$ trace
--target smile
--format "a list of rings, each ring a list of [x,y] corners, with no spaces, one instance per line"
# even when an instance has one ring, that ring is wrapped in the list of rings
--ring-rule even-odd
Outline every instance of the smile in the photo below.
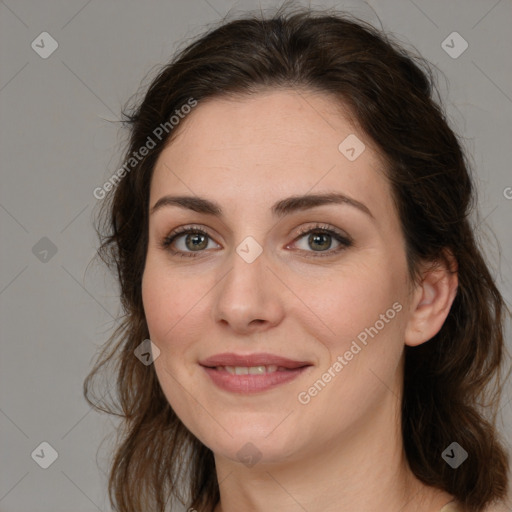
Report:
[[[272,365],[266,366],[251,366],[253,367],[234,366],[202,367],[211,380],[218,387],[226,391],[243,394],[248,393],[254,393],[268,390],[285,383],[292,381],[308,369],[310,365],[300,367],[291,369]]]

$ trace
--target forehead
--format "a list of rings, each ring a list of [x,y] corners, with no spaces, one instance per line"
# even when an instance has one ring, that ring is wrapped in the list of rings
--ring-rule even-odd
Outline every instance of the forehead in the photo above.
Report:
[[[325,191],[339,191],[367,203],[380,205],[384,210],[391,205],[389,184],[383,173],[383,160],[374,145],[350,119],[342,105],[330,95],[296,90],[274,90],[236,98],[214,98],[201,103],[182,121],[176,136],[160,155],[156,164],[152,181],[150,201],[153,205],[160,195],[177,192],[207,196],[234,206],[243,201],[248,208],[252,204],[263,206],[288,195]],[[354,161],[346,157],[347,144],[361,153]]]

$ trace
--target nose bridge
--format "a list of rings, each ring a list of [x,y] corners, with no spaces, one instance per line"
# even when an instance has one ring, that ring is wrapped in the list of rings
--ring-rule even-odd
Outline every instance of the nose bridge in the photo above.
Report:
[[[276,324],[282,313],[282,308],[277,290],[272,282],[273,274],[267,267],[269,263],[262,246],[252,237],[246,237],[233,251],[229,260],[229,271],[218,288],[213,309],[216,321],[223,321],[229,324],[235,329],[241,330],[245,329],[255,320],[266,323]]]
[[[229,259],[230,270],[222,287],[223,295],[226,296],[232,295],[233,299],[237,298],[242,301],[240,305],[245,304],[249,305],[252,302],[259,300],[266,283],[266,274],[270,272],[265,268],[268,263],[262,247],[253,237],[247,237],[236,247]]]

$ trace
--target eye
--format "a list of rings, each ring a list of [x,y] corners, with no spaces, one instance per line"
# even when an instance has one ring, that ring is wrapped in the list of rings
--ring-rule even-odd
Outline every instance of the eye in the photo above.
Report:
[[[197,252],[201,252],[209,247],[209,241],[213,241],[206,231],[198,227],[193,227],[190,226],[179,228],[166,237],[162,242],[162,248],[169,250],[174,254],[186,257],[195,257]],[[170,247],[177,241],[177,250]]]
[[[353,245],[352,240],[348,236],[337,230],[325,225],[316,224],[315,226],[303,229],[299,231],[299,236],[295,239],[294,243],[307,237],[305,241],[307,247],[298,248],[305,253],[311,253],[307,257],[319,257],[332,256]],[[163,249],[168,250],[173,254],[183,257],[195,257],[207,249],[211,248],[209,243],[214,241],[207,232],[200,227],[190,226],[186,226],[178,228],[162,240],[161,244]],[[338,244],[337,248],[331,249],[333,240]],[[313,250],[308,250],[308,245]],[[219,248],[219,244],[215,244]]]
[[[336,254],[353,245],[352,241],[348,236],[337,230],[324,225],[318,224],[312,227],[303,229],[300,232],[300,236],[295,239],[295,243],[298,240],[304,239],[305,247],[299,247],[300,250],[311,253],[310,257],[322,257],[329,256]],[[333,239],[338,244],[337,248],[331,250]],[[308,250],[309,246],[312,250]]]

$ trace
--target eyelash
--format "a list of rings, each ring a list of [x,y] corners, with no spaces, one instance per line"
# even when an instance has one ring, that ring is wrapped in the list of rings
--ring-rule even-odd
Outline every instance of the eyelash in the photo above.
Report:
[[[301,229],[294,241],[294,242],[312,233],[318,233],[330,235],[341,244],[337,249],[325,251],[303,251],[314,254],[308,257],[318,258],[331,256],[340,252],[352,246],[353,242],[349,237],[334,229],[326,225],[316,224],[315,226]],[[208,233],[201,228],[192,226],[186,226],[179,228],[164,238],[161,244],[162,248],[169,251],[174,255],[178,255],[181,257],[196,257],[203,251],[189,252],[177,251],[170,249],[170,245],[181,235],[186,234],[201,234],[211,239]]]

